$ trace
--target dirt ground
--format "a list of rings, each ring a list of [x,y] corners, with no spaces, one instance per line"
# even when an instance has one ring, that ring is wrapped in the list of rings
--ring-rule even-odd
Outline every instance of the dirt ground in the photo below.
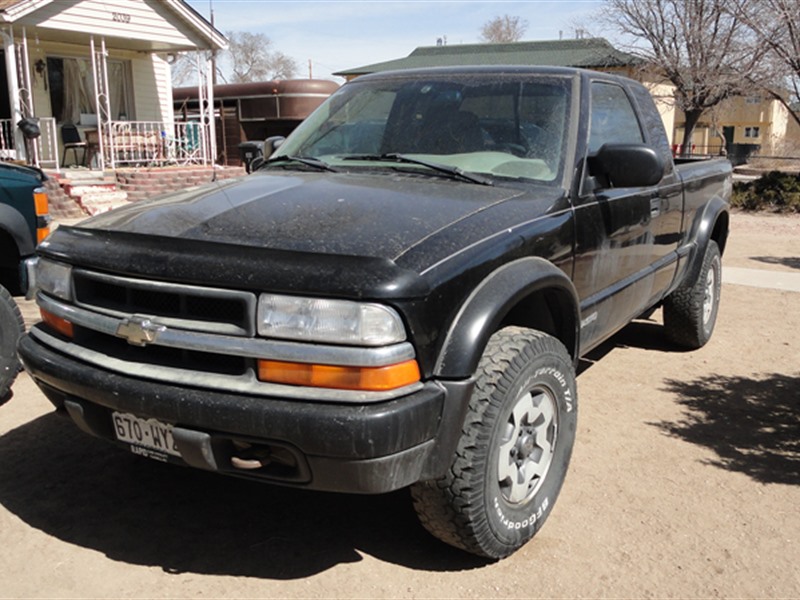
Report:
[[[51,411],[49,404],[24,373],[15,385],[13,398],[0,409],[0,597],[52,598],[103,597],[283,597],[287,598],[464,597],[677,597],[800,598],[800,297],[800,293],[725,284],[715,337],[697,352],[678,352],[662,340],[657,312],[650,321],[634,323],[585,361],[579,379],[580,410],[577,443],[564,489],[543,531],[530,543],[507,560],[490,564],[441,544],[418,526],[405,491],[376,498],[293,491],[170,466],[134,456],[87,436]],[[724,266],[786,272],[800,276],[800,218],[735,214]]]

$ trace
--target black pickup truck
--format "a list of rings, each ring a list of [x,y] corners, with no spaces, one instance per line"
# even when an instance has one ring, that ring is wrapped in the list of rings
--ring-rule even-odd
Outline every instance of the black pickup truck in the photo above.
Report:
[[[18,306],[12,296],[21,292],[20,272],[21,261],[34,254],[35,247],[49,232],[50,220],[48,198],[44,183],[46,177],[42,171],[33,168],[0,162],[0,405],[9,397],[8,392],[20,369],[16,349],[17,341],[25,329]]]
[[[252,175],[136,204],[57,231],[40,246],[35,274],[43,320],[18,345],[25,366],[50,400],[84,430],[154,459],[296,487],[356,493],[382,493],[408,486],[423,525],[442,541],[494,559],[510,554],[533,536],[552,510],[567,470],[576,431],[577,401],[575,367],[579,358],[637,317],[663,304],[666,335],[680,345],[696,349],[708,341],[714,327],[720,294],[721,258],[727,236],[731,167],[725,159],[675,165],[659,114],[647,90],[636,82],[607,74],[569,69],[509,67],[405,71],[362,77],[344,86],[300,126]]]

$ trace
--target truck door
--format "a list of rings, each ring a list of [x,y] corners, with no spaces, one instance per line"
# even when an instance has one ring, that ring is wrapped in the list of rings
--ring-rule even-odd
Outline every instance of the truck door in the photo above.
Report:
[[[653,290],[653,277],[650,267],[654,251],[653,215],[652,198],[658,198],[657,188],[602,188],[585,167],[575,206],[576,242],[574,282],[581,301],[581,348],[588,349],[621,327],[645,309]],[[625,88],[613,82],[591,81],[589,92],[590,111],[587,158],[597,152],[604,144],[645,143],[645,137],[634,106]]]

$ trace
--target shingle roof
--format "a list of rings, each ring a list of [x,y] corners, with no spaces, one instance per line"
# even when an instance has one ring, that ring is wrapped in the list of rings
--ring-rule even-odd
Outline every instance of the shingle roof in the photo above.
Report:
[[[638,60],[635,56],[615,49],[609,42],[601,38],[588,39],[480,44],[468,44],[420,47],[414,50],[408,57],[359,67],[334,73],[339,76],[353,76],[396,69],[444,66],[482,65],[543,65],[586,68],[599,67],[619,67],[637,64]]]
[[[0,11],[4,10],[20,2],[22,0],[0,0]]]

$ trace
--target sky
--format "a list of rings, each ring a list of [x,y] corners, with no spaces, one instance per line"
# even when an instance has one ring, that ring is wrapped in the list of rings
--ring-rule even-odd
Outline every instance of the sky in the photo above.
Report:
[[[188,0],[189,4],[208,20],[212,8],[216,28],[221,31],[243,31],[265,34],[272,42],[273,48],[295,59],[299,67],[298,77],[309,77],[309,60],[312,77],[332,79],[341,83],[343,79],[331,76],[334,72],[373,63],[405,57],[419,46],[434,46],[441,37],[449,45],[479,42],[481,26],[496,16],[506,15],[520,17],[529,23],[523,40],[554,40],[573,36],[576,24],[591,27],[591,17],[601,6],[604,0],[532,0],[522,1],[416,0]]]

